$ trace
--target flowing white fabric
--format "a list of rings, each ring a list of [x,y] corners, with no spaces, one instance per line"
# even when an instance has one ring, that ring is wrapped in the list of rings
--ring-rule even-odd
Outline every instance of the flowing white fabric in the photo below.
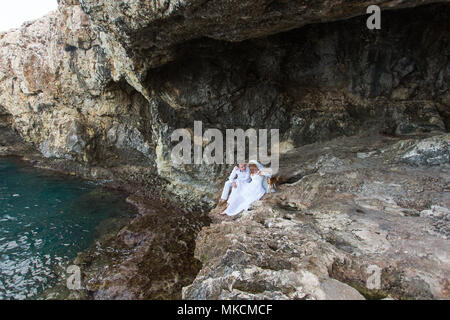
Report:
[[[245,185],[251,182],[250,175],[249,176],[248,180],[241,180],[235,181],[236,185],[236,188],[233,188],[231,189],[231,193],[228,199],[227,203],[229,204],[233,202],[236,197],[240,195],[243,191]]]
[[[236,215],[243,211],[247,210],[254,202],[259,200],[263,197],[266,192],[263,186],[263,182],[267,178],[258,174],[253,174],[255,175],[251,175],[251,182],[239,184],[239,190],[233,193],[229,200],[229,205],[225,212],[227,215],[232,216]]]

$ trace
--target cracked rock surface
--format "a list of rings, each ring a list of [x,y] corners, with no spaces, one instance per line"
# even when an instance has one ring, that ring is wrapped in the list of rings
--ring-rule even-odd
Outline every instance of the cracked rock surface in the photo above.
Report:
[[[214,209],[210,214],[215,223],[203,229],[197,238],[195,256],[204,264],[194,283],[182,290],[185,299],[359,299],[363,298],[426,299],[449,299],[450,255],[449,247],[450,163],[447,158],[450,136],[446,134],[431,137],[412,137],[406,140],[383,136],[358,136],[309,145],[292,151],[282,160],[284,179],[292,182],[279,185],[277,192],[267,195],[250,210],[241,214],[234,220],[225,219],[218,215],[221,208]],[[408,155],[419,148],[422,156],[413,161]]]

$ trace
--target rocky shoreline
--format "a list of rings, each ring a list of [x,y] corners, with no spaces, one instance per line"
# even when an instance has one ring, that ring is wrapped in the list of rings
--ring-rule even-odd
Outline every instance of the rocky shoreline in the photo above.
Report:
[[[85,286],[82,291],[67,291],[64,283],[46,292],[45,299],[362,299],[449,299],[450,271],[449,243],[450,195],[450,135],[435,132],[427,134],[404,136],[365,135],[341,138],[306,146],[292,151],[282,158],[280,176],[281,182],[276,193],[266,196],[249,211],[231,219],[217,215],[223,208],[218,207],[210,212],[208,217],[200,212],[190,212],[163,198],[151,196],[149,190],[141,190],[135,186],[108,182],[105,186],[130,194],[127,200],[140,212],[116,233],[108,235],[96,242],[95,246],[79,255],[73,262],[81,267]],[[67,174],[84,176],[87,171],[69,171],[56,162],[22,151],[31,149],[18,139],[8,150],[41,168],[51,168]]]
[[[366,7],[374,1],[300,1],[232,0],[127,1],[59,0],[58,10],[0,35],[0,155],[19,155],[34,166],[101,182],[104,186],[125,192],[140,213],[129,225],[100,244],[104,260],[81,255],[79,263],[85,265],[88,294],[78,298],[115,299],[179,298],[192,299],[342,299],[347,298],[448,299],[449,285],[448,219],[449,201],[449,136],[450,120],[449,1],[422,0],[376,1],[383,11],[382,30],[366,29]],[[233,220],[222,221],[214,208],[223,181],[231,169],[226,165],[179,165],[171,162],[172,132],[177,129],[191,130],[194,121],[202,121],[204,128],[280,129],[281,181],[278,192],[263,199],[252,210]]]
[[[137,208],[138,214],[134,217],[130,217],[127,222],[122,221],[112,229],[116,230],[103,235],[90,249],[80,253],[72,263],[81,269],[83,286],[82,290],[68,290],[66,286],[66,275],[64,270],[58,270],[60,282],[40,295],[37,299],[71,299],[93,299],[97,300],[126,299],[181,299],[181,288],[192,283],[202,265],[194,256],[195,238],[202,227],[210,223],[210,219],[198,209],[181,208],[175,198],[170,199],[162,190],[157,191],[156,184],[150,187],[109,179],[112,175],[107,169],[103,169],[107,174],[102,175],[96,174],[99,170],[76,162],[44,158],[9,128],[3,127],[0,136],[9,138],[3,139],[0,148],[0,156],[11,156],[18,157],[36,168],[49,170],[98,182],[102,188],[114,190],[128,195],[127,202]]]
[[[95,245],[83,252],[79,253],[73,264],[79,266],[82,273],[83,290],[68,290],[65,283],[66,279],[65,275],[61,273],[61,282],[44,293],[39,299],[54,300],[132,300],[155,299],[159,300],[180,299],[182,287],[191,284],[201,267],[201,263],[194,257],[195,237],[203,226],[207,225],[210,220],[206,217],[184,212],[166,202],[162,204],[156,200],[150,200],[132,196],[126,200],[138,209],[139,213],[132,218],[116,232],[105,235],[96,241]]]

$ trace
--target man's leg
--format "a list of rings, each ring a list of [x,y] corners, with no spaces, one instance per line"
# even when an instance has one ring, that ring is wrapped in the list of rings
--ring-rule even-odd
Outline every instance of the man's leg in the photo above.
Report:
[[[229,181],[227,181],[224,186],[221,198],[221,203],[224,203],[228,198],[230,191],[230,190],[232,187],[232,183]]]

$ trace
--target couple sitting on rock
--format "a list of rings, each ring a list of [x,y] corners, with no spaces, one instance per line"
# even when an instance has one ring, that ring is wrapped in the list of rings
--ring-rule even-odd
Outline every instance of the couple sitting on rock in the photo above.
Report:
[[[224,215],[233,216],[238,214],[243,211],[247,210],[254,202],[260,200],[264,195],[266,193],[273,192],[266,179],[272,176],[264,170],[263,166],[256,161],[250,161],[249,164],[240,164],[234,168],[229,178],[224,187],[221,198],[221,204],[228,203],[226,210],[220,214]]]

